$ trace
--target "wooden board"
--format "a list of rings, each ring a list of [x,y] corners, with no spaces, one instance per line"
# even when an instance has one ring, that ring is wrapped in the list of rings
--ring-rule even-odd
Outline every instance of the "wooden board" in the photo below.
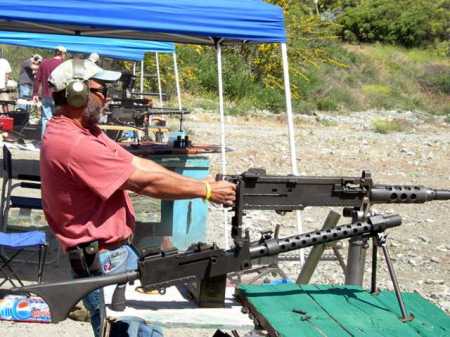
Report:
[[[253,322],[249,319],[247,315],[241,312],[241,306],[233,299],[234,288],[227,288],[225,304],[225,308],[200,308],[194,303],[185,299],[175,287],[168,287],[165,295],[161,295],[157,293],[146,294],[136,291],[140,284],[137,280],[133,286],[128,285],[126,290],[127,308],[122,312],[116,312],[107,307],[107,315],[111,318],[119,318],[125,316],[134,316],[139,317],[150,323],[153,323],[163,327],[177,328],[182,327],[206,329],[222,329],[227,330],[236,329],[249,330],[253,328]],[[105,288],[105,303],[110,305],[112,296],[115,286],[110,286]]]
[[[402,322],[399,308],[394,292],[384,291],[378,294],[372,294],[356,286],[307,285],[287,284],[285,285],[243,285],[239,290],[239,298],[242,303],[257,319],[262,326],[270,332],[271,336],[290,337],[406,337],[450,337],[450,318],[440,309],[423,298],[417,293],[404,293],[403,297],[408,311],[414,313],[415,319],[409,322]]]

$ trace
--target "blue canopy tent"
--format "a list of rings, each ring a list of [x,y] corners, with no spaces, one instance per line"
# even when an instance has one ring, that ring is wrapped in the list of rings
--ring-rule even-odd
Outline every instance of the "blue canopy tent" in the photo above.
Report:
[[[96,52],[100,55],[117,59],[136,61],[141,61],[144,57],[144,51],[125,48],[118,48],[87,43],[75,43],[71,40],[75,39],[70,35],[68,40],[66,35],[65,40],[49,40],[37,38],[33,36],[19,36],[24,34],[31,35],[39,35],[41,34],[20,33],[4,32],[0,32],[0,44],[14,45],[18,46],[31,47],[50,49],[54,49],[62,44],[69,52],[86,53]]]
[[[119,59],[135,61],[141,61],[141,72],[140,91],[143,92],[143,61],[145,52],[155,52],[157,59],[159,53],[171,53],[176,60],[175,51],[175,44],[170,42],[162,42],[138,40],[92,37],[65,35],[36,33],[22,32],[0,31],[0,44],[5,44],[29,47],[38,47],[42,48],[53,49],[61,45],[65,46],[70,52],[90,53],[95,52],[103,56]],[[162,92],[159,65],[157,61],[157,72],[160,102],[162,102]],[[177,83],[177,88],[179,88],[178,79],[178,71],[176,62],[174,64]],[[180,94],[178,90],[178,100],[181,102]]]
[[[0,29],[4,30],[83,35],[168,41],[183,43],[215,44],[214,40],[260,42],[258,43],[286,42],[282,9],[278,7],[256,0],[177,0],[171,1],[149,0],[91,0],[69,0],[57,2],[49,0],[2,0],[0,6],[1,16]]]
[[[148,52],[173,53],[175,49],[174,43],[137,40],[109,39],[93,37],[80,37],[68,35],[47,34],[22,32],[0,31],[0,42],[6,44],[18,45],[36,47],[48,48],[52,49],[61,44],[71,51],[85,53],[90,53],[94,51],[105,56],[116,58],[139,61],[143,59],[143,53]]]
[[[221,172],[226,174],[224,110],[222,71],[222,45],[239,42],[252,43],[280,43],[284,74],[290,153],[293,174],[298,175],[296,155],[288,63],[283,11],[280,7],[257,0],[172,0],[168,1],[152,0],[69,0],[58,2],[46,0],[1,0],[0,5],[0,29],[4,30],[67,34],[73,35],[154,40],[196,44],[208,44],[216,46],[219,96],[219,108],[221,124]],[[300,218],[298,214],[298,228],[302,231]]]

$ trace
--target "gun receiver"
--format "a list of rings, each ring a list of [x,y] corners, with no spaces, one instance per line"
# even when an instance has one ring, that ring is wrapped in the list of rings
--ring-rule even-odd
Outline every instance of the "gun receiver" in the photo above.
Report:
[[[113,284],[129,282],[139,278],[142,286],[145,290],[161,289],[174,285],[189,285],[199,305],[205,307],[221,307],[224,303],[226,280],[227,273],[250,269],[252,265],[252,259],[269,256],[356,236],[364,236],[371,237],[390,228],[401,225],[401,219],[398,215],[387,216],[377,215],[368,218],[367,221],[347,225],[339,226],[329,230],[321,230],[292,236],[280,239],[264,236],[260,240],[252,242],[248,241],[244,246],[225,250],[218,248],[215,244],[209,245],[199,243],[192,246],[186,251],[179,253],[175,251],[167,252],[162,251],[155,254],[142,257],[139,262],[137,271],[114,275],[72,280],[58,283],[34,285],[13,289],[17,292],[33,293],[43,298],[49,306],[51,314],[52,322],[58,322],[66,318],[71,308],[82,298],[95,289]]]
[[[274,210],[280,212],[299,210],[309,206],[332,206],[351,207],[359,210],[365,201],[368,207],[373,204],[396,203],[423,203],[434,200],[450,200],[450,190],[439,190],[418,186],[380,185],[374,184],[371,175],[368,171],[364,171],[360,177],[295,176],[282,176],[266,175],[265,169],[252,169],[240,175],[217,176],[218,180],[224,179],[237,185],[237,198],[233,209],[234,213],[232,221],[232,236],[236,245],[240,245],[243,237],[242,228],[242,220],[246,210]]]

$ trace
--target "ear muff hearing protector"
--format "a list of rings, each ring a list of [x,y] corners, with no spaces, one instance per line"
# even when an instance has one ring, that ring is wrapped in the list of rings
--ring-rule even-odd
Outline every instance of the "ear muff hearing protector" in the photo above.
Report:
[[[68,104],[76,108],[84,107],[87,105],[89,96],[89,89],[88,82],[83,78],[85,70],[84,64],[84,60],[80,59],[75,59],[72,61],[73,73],[73,79],[66,88],[66,99]]]

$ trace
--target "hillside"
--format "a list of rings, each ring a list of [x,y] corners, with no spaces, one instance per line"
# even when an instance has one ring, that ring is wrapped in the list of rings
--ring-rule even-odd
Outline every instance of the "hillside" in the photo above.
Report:
[[[316,7],[312,1],[266,0],[281,6],[285,12],[293,103],[295,112],[309,114],[319,111],[336,111],[340,113],[373,109],[409,110],[426,112],[438,115],[450,115],[450,0],[437,0],[431,3],[427,0],[370,0],[319,0]],[[223,47],[223,64],[225,96],[228,114],[244,114],[250,111],[266,111],[277,113],[285,111],[280,47],[276,44],[246,44]],[[197,106],[215,110],[217,103],[217,73],[214,47],[178,45],[177,50],[183,93],[191,108]],[[164,91],[174,94],[175,88],[171,55],[160,55]],[[13,66],[16,76],[21,61],[37,51],[18,47],[2,47],[3,53]],[[148,53],[145,59],[146,74],[155,74],[155,54]],[[148,90],[157,91],[156,78],[146,78],[145,85]],[[106,62],[105,66],[133,68],[130,62]],[[49,52],[40,50],[43,55]]]

